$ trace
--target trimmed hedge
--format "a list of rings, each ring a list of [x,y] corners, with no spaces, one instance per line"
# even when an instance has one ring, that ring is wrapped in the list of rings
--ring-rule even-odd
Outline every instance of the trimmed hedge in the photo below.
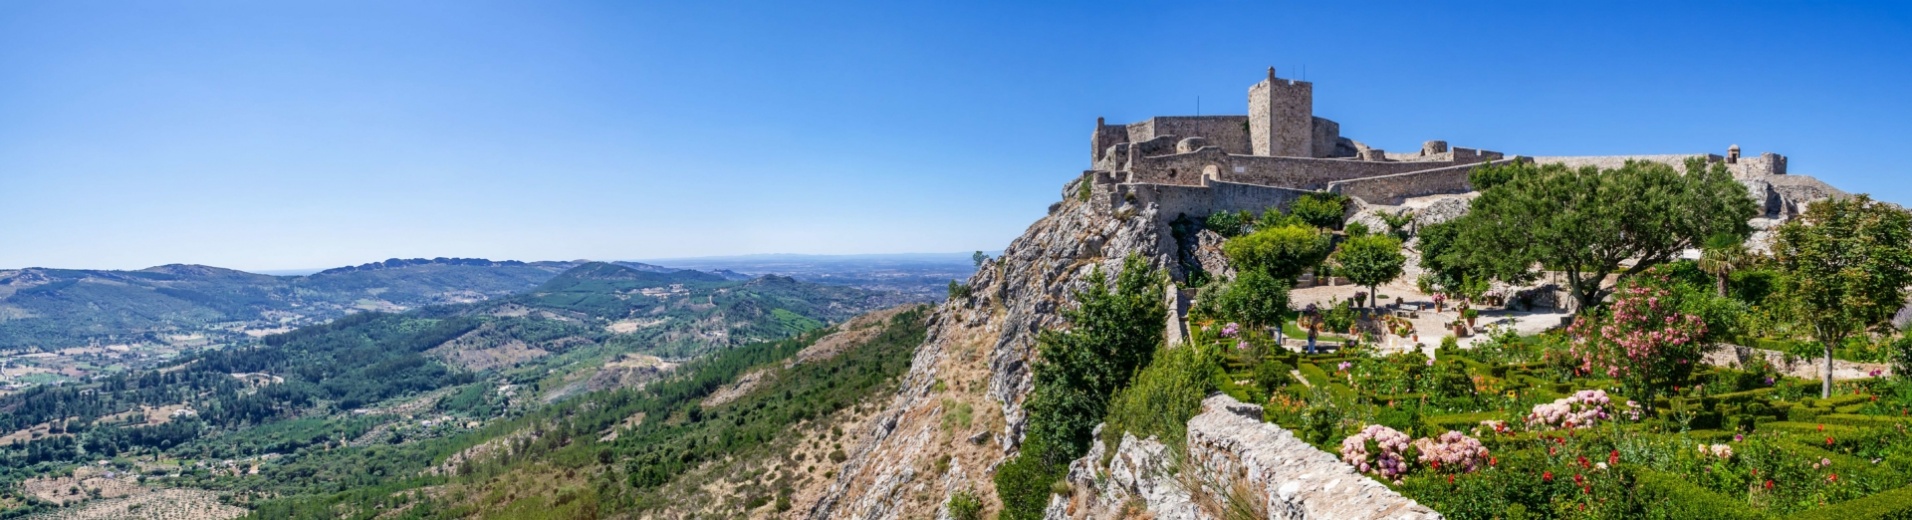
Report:
[[[1718,494],[1693,484],[1680,476],[1643,469],[1637,473],[1637,492],[1642,503],[1651,504],[1646,517],[1655,520],[1697,519],[1739,520],[1764,520],[1772,518],[1763,512],[1752,509],[1742,502]],[[1851,517],[1839,520],[1853,520]]]
[[[1786,518],[1789,520],[1849,520],[1870,519],[1893,520],[1912,520],[1912,487],[1905,487],[1806,511]]]

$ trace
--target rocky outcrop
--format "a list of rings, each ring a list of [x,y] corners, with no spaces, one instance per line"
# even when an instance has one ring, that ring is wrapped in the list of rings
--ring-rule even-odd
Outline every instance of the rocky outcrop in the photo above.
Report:
[[[1909,295],[1908,300],[1905,305],[1895,314],[1891,321],[1894,328],[1901,330],[1912,330],[1912,295]]]
[[[1022,401],[1030,386],[1029,366],[1038,332],[1065,325],[1060,314],[1096,268],[1114,276],[1127,254],[1138,254],[1179,276],[1177,244],[1153,205],[1128,205],[1117,211],[1096,211],[1093,205],[1077,197],[1076,182],[1064,189],[1064,199],[995,258],[984,263],[968,282],[970,296],[946,301],[933,315],[926,342],[919,348],[898,393],[871,431],[859,432],[861,442],[825,496],[808,512],[811,519],[933,517],[950,492],[966,489],[995,504],[991,470],[1021,441]],[[961,389],[972,389],[998,408],[1001,428],[989,436],[953,435],[942,431],[944,400],[969,398]]]
[[[1210,280],[1229,280],[1235,277],[1235,271],[1229,264],[1222,248],[1226,238],[1212,230],[1202,229],[1193,234],[1192,239],[1180,243],[1180,254],[1183,265],[1199,269],[1208,275]]]
[[[1729,344],[1720,344],[1703,354],[1701,361],[1709,365],[1742,370],[1749,362],[1763,359],[1782,375],[1810,380],[1819,380],[1824,378],[1824,357],[1799,357],[1776,351]],[[1891,365],[1883,363],[1864,363],[1833,359],[1833,378],[1837,380],[1860,379],[1893,373]]]
[[[1106,456],[1099,442],[1086,457],[1072,463],[1068,479],[1076,492],[1069,500],[1053,503],[1047,517],[1054,520],[1120,517],[1144,508],[1155,519],[1206,519],[1226,517],[1224,504],[1249,505],[1255,517],[1290,520],[1354,519],[1435,520],[1443,516],[1357,472],[1353,467],[1303,441],[1281,427],[1261,421],[1262,409],[1219,394],[1203,402],[1203,412],[1188,422],[1187,461],[1175,461],[1175,452],[1154,439],[1140,440],[1126,434],[1105,468],[1097,467]]]

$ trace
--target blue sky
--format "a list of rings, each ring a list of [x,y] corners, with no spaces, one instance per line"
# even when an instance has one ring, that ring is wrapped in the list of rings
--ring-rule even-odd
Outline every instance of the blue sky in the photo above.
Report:
[[[1271,67],[1316,82],[1316,114],[1340,121],[1344,135],[1387,149],[1412,150],[1428,139],[1525,155],[1721,152],[1730,144],[1789,155],[1791,170],[1890,201],[1912,204],[1903,144],[1912,136],[1912,8],[1890,4],[1517,2],[1423,6],[1424,2],[1063,3],[553,2],[99,2],[0,1],[0,267],[136,268],[167,263],[196,263],[260,270],[335,266],[398,257],[460,256],[505,259],[617,259],[760,253],[895,253],[1000,249],[1042,214],[1065,182],[1088,166],[1088,135],[1097,115],[1118,123],[1163,114],[1245,112],[1245,89]]]

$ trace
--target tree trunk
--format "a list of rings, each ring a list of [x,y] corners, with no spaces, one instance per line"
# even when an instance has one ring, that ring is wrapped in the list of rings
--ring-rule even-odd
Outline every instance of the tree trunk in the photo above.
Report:
[[[1575,287],[1574,296],[1579,305],[1574,314],[1586,315],[1597,306],[1599,299],[1599,293],[1598,289],[1584,290]]]
[[[1827,342],[1824,347],[1825,349],[1825,360],[1823,376],[1822,393],[1822,398],[1830,399],[1833,379],[1833,342]]]
[[[1726,273],[1723,271],[1716,275],[1717,288],[1718,296],[1721,298],[1727,298],[1727,287],[1728,277]]]

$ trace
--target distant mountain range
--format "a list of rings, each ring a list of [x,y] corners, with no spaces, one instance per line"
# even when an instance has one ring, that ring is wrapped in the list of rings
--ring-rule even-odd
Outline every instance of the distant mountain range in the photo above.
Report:
[[[38,268],[0,270],[0,352],[27,349],[49,350],[76,346],[155,343],[221,344],[336,318],[352,312],[368,310],[392,312],[437,305],[479,302],[538,288],[566,271],[592,262],[582,261],[522,261],[443,257],[428,259],[399,259],[328,269],[300,276],[275,276],[200,265],[167,265],[133,271]],[[752,263],[716,265],[697,275],[716,281],[741,280],[772,273],[789,274],[806,281],[855,286],[906,294],[905,300],[930,301],[940,296],[935,289],[951,278],[968,277],[968,272],[916,269],[901,277],[889,269],[872,275],[874,266],[842,261],[822,262],[813,257],[813,262],[782,261],[771,269]],[[601,263],[639,273],[676,273],[684,269],[637,262]],[[752,268],[743,273],[733,267]]]

